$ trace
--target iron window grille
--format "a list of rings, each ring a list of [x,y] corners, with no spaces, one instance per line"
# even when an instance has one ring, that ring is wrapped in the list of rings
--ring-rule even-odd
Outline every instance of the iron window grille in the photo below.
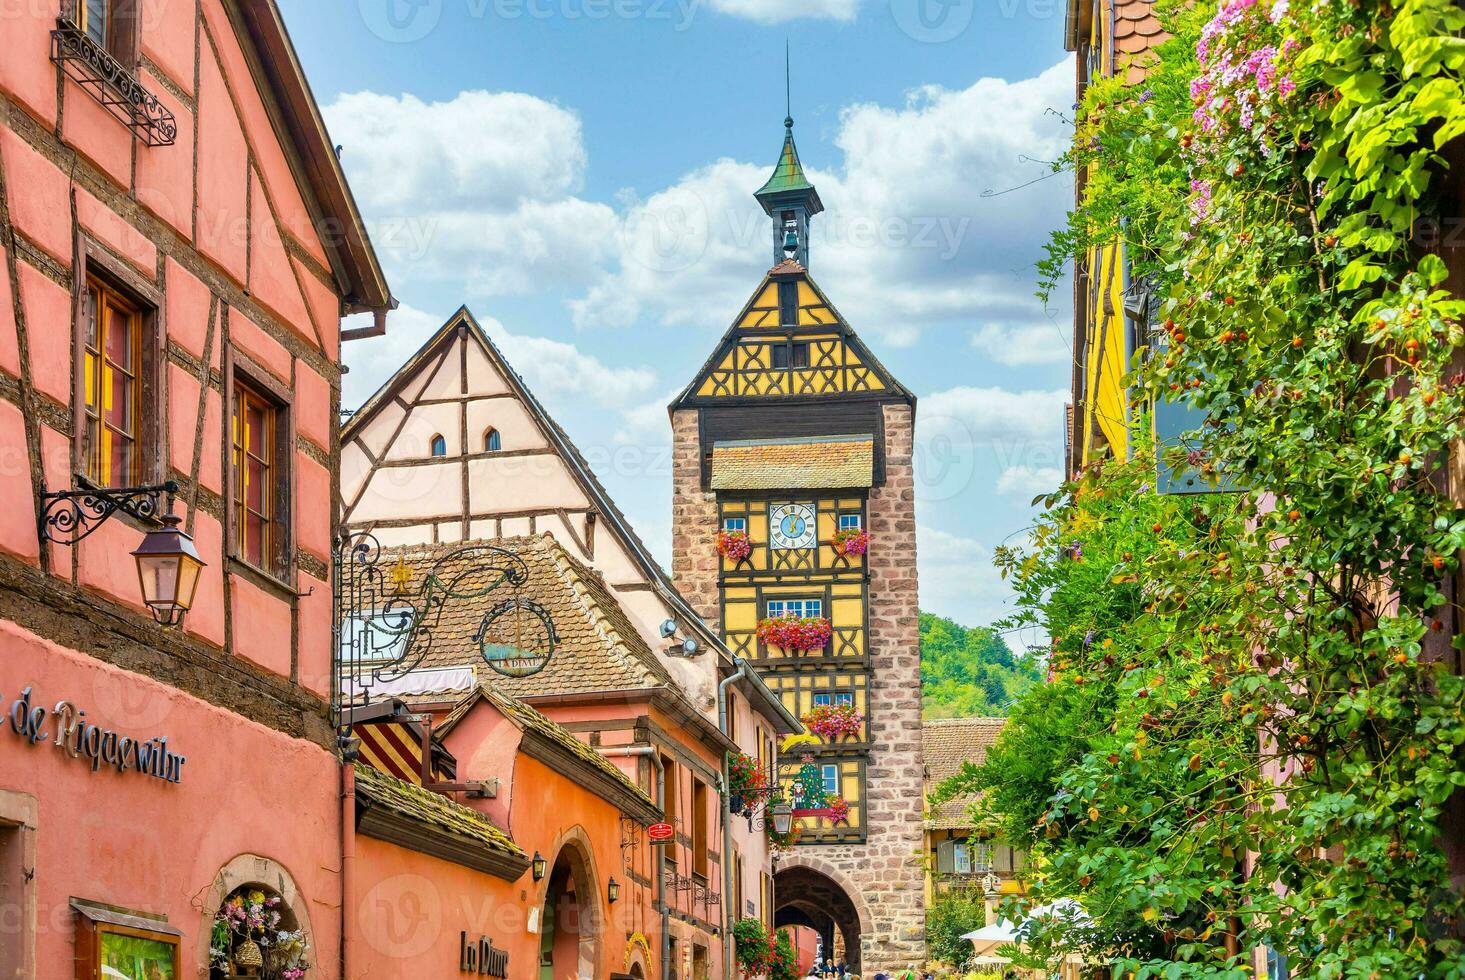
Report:
[[[134,72],[73,23],[62,19],[51,33],[52,43],[51,60],[60,66],[79,86],[88,91],[113,115],[126,125],[149,147],[172,146],[177,139],[177,123],[173,113],[139,82]]]

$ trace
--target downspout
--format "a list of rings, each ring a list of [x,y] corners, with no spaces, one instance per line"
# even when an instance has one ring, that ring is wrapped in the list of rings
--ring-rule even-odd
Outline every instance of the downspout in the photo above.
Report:
[[[659,973],[661,980],[669,980],[670,930],[670,914],[665,894],[664,858],[665,848],[657,845],[655,865],[657,901],[660,907],[661,927],[659,962]],[[606,757],[648,757],[656,771],[655,788],[655,801],[659,810],[665,815],[665,767],[658,750],[651,744],[600,748],[599,753]]]
[[[731,904],[736,891],[733,880],[735,871],[731,857],[731,816],[728,773],[728,764],[724,759],[720,797],[723,847],[722,853],[723,883],[723,942],[724,976],[729,979],[735,976],[734,967],[733,925],[739,910],[732,908]],[[717,696],[719,730],[726,736],[729,732],[727,698],[727,688],[747,676],[749,667],[746,659],[736,658],[737,671],[719,682]]]
[[[350,911],[353,901],[355,852],[354,839],[355,815],[355,766],[359,745],[358,740],[348,735],[338,738],[341,749],[340,782],[341,811],[340,818],[340,978],[344,980],[354,977],[353,948],[347,937],[354,919]]]

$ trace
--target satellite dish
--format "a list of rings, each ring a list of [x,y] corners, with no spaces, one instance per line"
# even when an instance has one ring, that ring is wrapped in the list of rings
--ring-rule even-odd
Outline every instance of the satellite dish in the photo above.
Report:
[[[673,619],[667,619],[660,625],[660,633],[663,638],[670,638],[677,631],[677,622]]]

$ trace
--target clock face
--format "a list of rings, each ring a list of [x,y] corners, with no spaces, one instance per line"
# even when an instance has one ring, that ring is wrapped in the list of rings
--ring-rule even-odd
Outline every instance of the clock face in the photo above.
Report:
[[[773,506],[770,511],[770,544],[775,549],[801,549],[813,547],[815,543],[816,528],[814,507],[807,504],[783,504]]]

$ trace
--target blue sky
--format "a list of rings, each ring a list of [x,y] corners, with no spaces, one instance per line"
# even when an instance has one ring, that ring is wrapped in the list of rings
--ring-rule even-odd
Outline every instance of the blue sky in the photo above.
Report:
[[[357,405],[455,309],[466,302],[570,433],[663,560],[669,559],[670,472],[665,404],[694,374],[771,262],[770,230],[752,195],[771,169],[782,139],[784,42],[792,49],[793,114],[800,154],[826,205],[811,234],[811,273],[879,357],[920,398],[917,441],[919,553],[923,607],[977,625],[1001,615],[1007,593],[990,565],[991,548],[1028,525],[1030,497],[1057,482],[1069,357],[1067,300],[1046,309],[1033,297],[1033,265],[1071,198],[1071,184],[1045,166],[1066,144],[1073,70],[1062,45],[1063,4],[1053,0],[467,0],[281,0],[282,10],[403,309],[392,318],[388,337],[347,346],[346,405]]]

